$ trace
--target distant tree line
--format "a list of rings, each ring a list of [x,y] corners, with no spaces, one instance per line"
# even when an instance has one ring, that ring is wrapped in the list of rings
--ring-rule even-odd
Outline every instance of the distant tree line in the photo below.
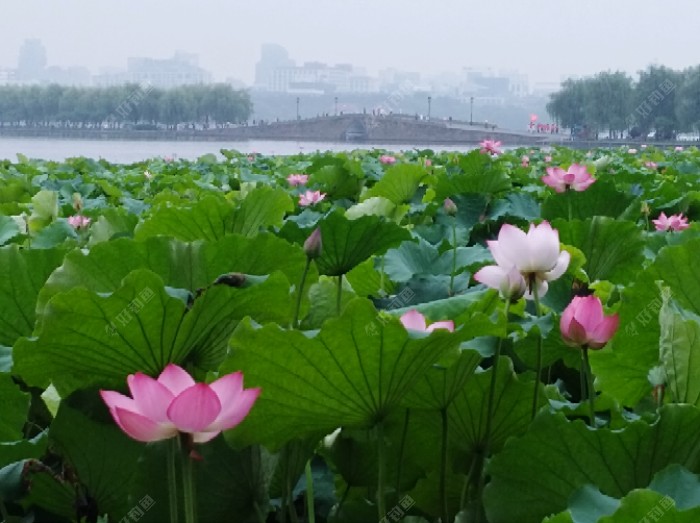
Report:
[[[182,86],[169,89],[154,88],[150,85],[129,84],[111,87],[70,87],[53,84],[46,86],[0,86],[0,125],[36,127],[65,127],[96,128],[132,126],[173,128],[179,125],[220,125],[245,122],[252,114],[252,104],[248,91],[233,89],[230,85],[222,84]]]
[[[673,139],[680,132],[700,132],[700,66],[678,71],[662,66],[651,66],[639,73],[639,78],[636,82],[624,72],[601,72],[593,77],[563,82],[561,90],[551,95],[546,109],[562,126],[572,128],[575,134],[586,137],[596,137],[598,133],[607,131],[611,137],[621,136],[626,132],[632,137],[644,137],[655,131],[655,138],[660,140]]]

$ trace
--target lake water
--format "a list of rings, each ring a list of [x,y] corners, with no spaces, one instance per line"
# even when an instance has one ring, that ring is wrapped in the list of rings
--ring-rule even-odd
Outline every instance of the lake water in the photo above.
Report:
[[[395,151],[432,148],[434,150],[457,151],[468,151],[474,149],[474,145],[448,146],[424,146],[393,144],[356,144],[341,142],[252,141],[231,142],[155,141],[71,140],[48,139],[4,138],[0,139],[0,158],[16,161],[18,153],[33,158],[61,161],[67,158],[83,156],[97,159],[102,158],[113,163],[131,163],[154,157],[171,157],[189,159],[195,159],[206,154],[213,153],[223,158],[218,151],[222,149],[232,149],[248,153],[255,152],[267,155],[287,155],[329,150],[336,152],[357,149],[381,148]]]

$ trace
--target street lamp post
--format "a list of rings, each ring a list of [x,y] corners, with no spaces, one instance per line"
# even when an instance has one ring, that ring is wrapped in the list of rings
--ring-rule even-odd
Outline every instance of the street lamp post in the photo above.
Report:
[[[298,96],[296,99],[296,119],[299,120],[300,118],[299,106],[300,102],[300,98]]]
[[[470,98],[470,125],[473,125],[473,108],[474,98],[472,95]]]
[[[427,99],[428,101],[428,120],[430,120],[431,116],[431,105],[432,97],[430,96],[429,95]]]
[[[334,99],[335,109],[335,116],[338,116],[338,98],[336,95]]]

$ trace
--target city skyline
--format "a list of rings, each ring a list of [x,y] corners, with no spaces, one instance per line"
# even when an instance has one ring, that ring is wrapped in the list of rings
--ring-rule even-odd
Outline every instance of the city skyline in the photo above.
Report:
[[[251,86],[262,43],[276,43],[285,47],[296,62],[350,63],[374,76],[387,67],[431,76],[460,71],[465,67],[516,70],[529,75],[531,83],[560,81],[563,75],[586,75],[605,70],[621,70],[632,74],[654,62],[680,69],[699,63],[692,51],[699,46],[700,38],[693,24],[700,7],[688,0],[667,1],[662,10],[656,2],[621,0],[612,4],[597,0],[581,5],[542,0],[523,3],[503,0],[498,6],[444,0],[439,6],[389,0],[376,4],[365,0],[320,2],[311,0],[300,0],[292,5],[278,1],[237,2],[173,0],[164,11],[160,2],[148,0],[133,5],[107,0],[92,4],[79,0],[64,0],[60,5],[40,0],[6,1],[0,27],[5,41],[0,51],[0,67],[16,67],[18,49],[27,38],[41,38],[48,51],[48,65],[64,67],[81,66],[95,73],[105,68],[123,68],[131,56],[165,59],[180,49],[199,55],[201,67],[213,73],[215,80],[238,79]],[[660,29],[674,26],[673,36],[658,37]]]

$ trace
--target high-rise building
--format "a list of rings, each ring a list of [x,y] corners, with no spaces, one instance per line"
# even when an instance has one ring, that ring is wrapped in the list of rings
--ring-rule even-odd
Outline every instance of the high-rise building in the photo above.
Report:
[[[281,45],[268,43],[261,46],[261,59],[256,63],[255,72],[255,87],[259,89],[272,90],[274,70],[284,68],[291,68],[295,66],[295,62],[289,58],[288,52]]]
[[[17,73],[18,80],[28,82],[38,82],[43,78],[47,63],[46,50],[40,39],[26,39],[19,50]]]
[[[141,57],[131,57],[127,59],[127,72],[105,73],[95,76],[95,84],[104,86],[128,84],[150,85],[154,87],[169,88],[181,85],[206,84],[212,82],[212,74],[198,66],[198,59],[197,55],[182,52],[178,52],[172,58],[160,59]]]

